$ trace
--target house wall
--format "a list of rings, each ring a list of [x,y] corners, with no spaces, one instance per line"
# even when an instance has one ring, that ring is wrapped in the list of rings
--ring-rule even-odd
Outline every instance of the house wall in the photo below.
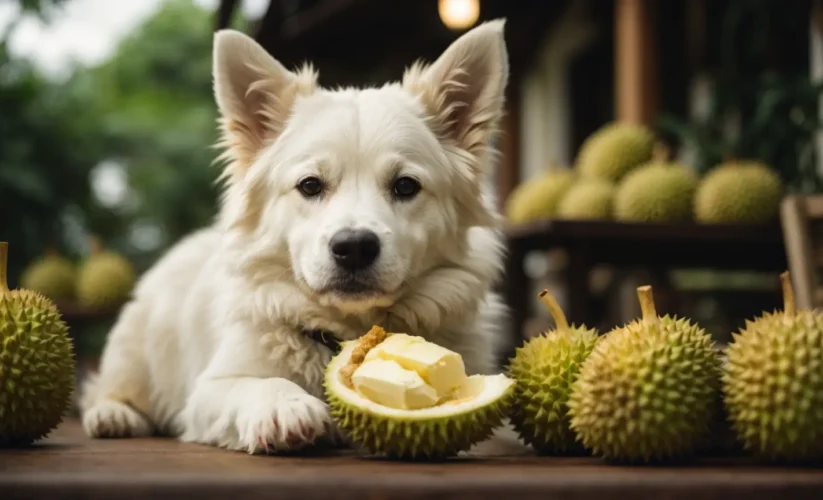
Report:
[[[810,75],[813,81],[818,82],[823,81],[823,2],[817,1],[815,8],[816,10],[810,18]],[[818,171],[823,173],[823,133],[819,132],[817,138],[817,149]],[[821,117],[823,117],[823,98],[819,103],[819,112]]]
[[[569,65],[576,55],[591,44],[597,34],[596,26],[585,17],[589,2],[573,2],[544,40],[533,67],[524,77],[520,85],[521,98],[520,117],[520,140],[521,180],[531,178],[552,163],[562,166],[570,165],[575,153],[571,149],[571,100],[567,77]]]

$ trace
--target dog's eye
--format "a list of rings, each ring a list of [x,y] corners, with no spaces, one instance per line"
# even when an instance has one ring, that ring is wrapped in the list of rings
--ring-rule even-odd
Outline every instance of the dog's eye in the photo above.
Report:
[[[316,177],[307,177],[301,180],[298,185],[298,189],[304,196],[309,197],[313,197],[319,195],[321,192],[323,187],[321,181]]]
[[[408,199],[413,197],[420,191],[421,187],[418,181],[410,177],[400,177],[394,181],[392,188],[392,192],[395,197],[402,199]]]

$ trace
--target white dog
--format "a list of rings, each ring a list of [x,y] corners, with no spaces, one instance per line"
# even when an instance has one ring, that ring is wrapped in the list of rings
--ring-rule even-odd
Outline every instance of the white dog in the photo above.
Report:
[[[378,88],[322,90],[311,67],[291,73],[247,36],[223,30],[215,35],[213,67],[216,101],[221,113],[226,183],[219,216],[214,226],[187,237],[168,252],[142,278],[109,335],[98,373],[84,388],[80,401],[84,429],[92,437],[144,436],[155,433],[251,453],[299,449],[321,439],[339,437],[323,399],[322,372],[334,351],[309,332],[329,332],[343,341],[357,338],[374,325],[422,336],[462,354],[469,373],[493,373],[506,309],[491,288],[502,272],[504,247],[498,227],[500,216],[483,186],[491,168],[509,68],[501,19],[481,25],[461,36],[430,66],[414,64],[401,81]]]

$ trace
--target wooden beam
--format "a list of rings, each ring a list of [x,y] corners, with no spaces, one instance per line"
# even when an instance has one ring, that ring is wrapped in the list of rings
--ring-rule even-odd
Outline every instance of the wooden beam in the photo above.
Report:
[[[654,9],[656,0],[616,0],[615,19],[615,107],[616,119],[620,121],[649,124],[657,114],[658,109],[657,46],[654,34],[655,30],[655,22]]]
[[[496,176],[497,186],[497,197],[499,208],[502,210],[508,197],[520,180],[521,169],[520,164],[520,102],[519,81],[516,79],[508,85],[507,100],[505,106],[505,113],[501,125],[501,133],[499,137],[499,149],[500,153]]]
[[[220,30],[229,27],[232,17],[237,5],[237,0],[221,0],[218,9],[216,24],[216,30]]]

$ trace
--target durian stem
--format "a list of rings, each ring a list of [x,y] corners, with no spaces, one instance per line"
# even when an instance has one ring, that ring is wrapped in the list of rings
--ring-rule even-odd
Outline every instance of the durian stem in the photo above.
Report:
[[[8,242],[0,242],[0,292],[8,292],[9,290],[7,276],[8,252]]]
[[[386,338],[387,334],[385,330],[380,326],[374,325],[370,330],[359,339],[358,344],[353,350],[348,362],[341,370],[341,374],[343,382],[348,388],[353,388],[352,375],[363,362],[367,353],[373,348],[382,342]]]
[[[556,331],[567,331],[569,326],[567,319],[560,306],[553,295],[547,290],[543,289],[538,295],[541,302],[546,308],[556,323]]]
[[[637,288],[637,294],[641,309],[643,320],[648,323],[658,322],[658,318],[655,305],[651,286],[647,285],[645,286],[641,286]]]
[[[661,142],[656,142],[653,149],[652,155],[654,163],[664,163],[668,161],[670,157],[670,149],[665,143]]]
[[[98,235],[93,235],[89,237],[89,246],[91,255],[95,255],[101,252],[103,248],[102,241]]]
[[[790,316],[796,314],[796,306],[794,293],[791,279],[789,271],[785,271],[780,275],[784,304],[784,313]]]

